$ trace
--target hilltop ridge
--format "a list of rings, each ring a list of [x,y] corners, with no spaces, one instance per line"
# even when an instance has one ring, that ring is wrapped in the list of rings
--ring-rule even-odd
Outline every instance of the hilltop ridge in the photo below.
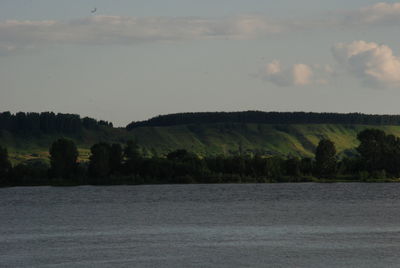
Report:
[[[243,111],[241,112],[204,112],[180,113],[161,115],[143,121],[133,122],[127,125],[126,129],[129,130],[140,127],[151,127],[170,126],[190,124],[221,123],[249,123],[272,124],[349,124],[372,125],[400,125],[400,115],[382,115],[374,114],[352,113],[327,113],[305,112],[275,112],[253,111]]]

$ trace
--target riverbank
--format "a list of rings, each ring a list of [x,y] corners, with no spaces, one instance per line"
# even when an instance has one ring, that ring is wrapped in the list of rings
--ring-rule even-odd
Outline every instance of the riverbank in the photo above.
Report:
[[[190,182],[161,182],[164,180],[156,179],[146,180],[142,178],[128,177],[114,177],[114,179],[110,180],[106,183],[90,183],[86,180],[82,180],[81,182],[75,182],[73,181],[60,179],[56,180],[45,180],[41,182],[33,183],[28,183],[8,184],[0,185],[0,188],[15,187],[27,187],[44,186],[63,187],[86,186],[113,186],[136,185],[187,185],[191,184],[196,185],[203,185],[212,184],[216,185],[233,184],[278,184],[287,183],[291,184],[314,183],[328,184],[329,183],[400,183],[400,178],[365,178],[361,179],[359,178],[343,177],[330,179],[328,178],[304,177],[292,178],[287,177],[285,178],[268,179],[262,178],[247,178],[231,180],[226,179],[224,182],[218,181],[214,181],[210,178],[202,180],[207,182],[198,182],[194,181]],[[167,179],[166,181],[171,181]]]

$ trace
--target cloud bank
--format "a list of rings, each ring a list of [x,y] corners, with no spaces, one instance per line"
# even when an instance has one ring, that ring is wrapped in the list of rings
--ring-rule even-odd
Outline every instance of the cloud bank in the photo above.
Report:
[[[7,51],[27,47],[39,47],[44,45],[61,44],[92,44],[96,45],[111,44],[128,44],[143,42],[212,39],[251,39],[283,31],[285,26],[269,21],[263,17],[250,15],[223,19],[181,18],[157,17],[148,17],[142,18],[115,16],[96,16],[67,22],[55,21],[24,21],[10,20],[0,23],[0,49]]]
[[[394,55],[390,47],[372,42],[368,42],[360,40],[349,43],[337,43],[332,48],[332,54],[337,63],[334,69],[329,65],[320,65],[294,64],[289,67],[283,67],[279,60],[275,60],[265,66],[261,76],[265,80],[282,87],[296,86],[323,85],[327,84],[332,80],[340,77],[344,75],[350,75],[360,80],[364,86],[375,88],[400,88],[400,57]]]
[[[378,3],[378,4],[353,11],[339,12],[321,19],[275,20],[259,15],[248,15],[225,18],[166,17],[136,17],[108,16],[102,15],[68,21],[47,20],[43,21],[29,21],[11,20],[0,22],[0,53],[14,52],[24,48],[34,48],[56,44],[132,44],[140,42],[174,41],[187,40],[220,39],[253,39],[262,38],[272,34],[316,30],[326,30],[340,28],[380,26],[400,26],[400,3]]]
[[[400,58],[394,55],[392,49],[386,45],[382,45],[372,42],[368,43],[364,41],[355,41],[351,43],[337,43],[332,49],[333,55],[337,62],[348,71],[348,73],[362,80],[364,84],[370,87],[400,87]]]

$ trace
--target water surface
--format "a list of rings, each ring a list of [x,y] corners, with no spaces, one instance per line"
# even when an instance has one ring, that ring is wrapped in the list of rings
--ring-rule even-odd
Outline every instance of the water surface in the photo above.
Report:
[[[232,185],[179,185],[96,187],[88,186],[64,188],[48,187],[25,187],[0,189],[0,267],[400,267],[400,184],[355,184],[270,184]]]

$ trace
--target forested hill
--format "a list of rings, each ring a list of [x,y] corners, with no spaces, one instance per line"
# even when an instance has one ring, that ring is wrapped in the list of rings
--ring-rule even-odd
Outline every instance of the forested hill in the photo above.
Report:
[[[334,142],[339,153],[351,154],[358,143],[356,134],[367,128],[377,128],[400,137],[400,115],[367,115],[363,114],[307,113],[300,112],[288,113],[247,111],[249,112],[215,113],[184,113],[159,116],[146,121],[130,123],[126,128],[115,128],[108,122],[72,114],[56,114],[51,112],[39,113],[22,113],[12,114],[8,112],[0,113],[0,145],[8,148],[14,162],[37,157],[48,159],[48,150],[53,141],[61,137],[67,137],[75,141],[79,148],[81,159],[87,159],[90,154],[90,147],[97,142],[104,142],[125,144],[128,140],[133,140],[138,143],[145,156],[166,155],[170,152],[179,149],[185,149],[202,156],[212,155],[246,153],[260,153],[268,155],[277,154],[283,156],[291,155],[312,156],[320,139],[327,138]]]
[[[98,130],[100,126],[108,127],[112,128],[114,126],[109,122],[100,120],[100,121],[87,117],[82,118],[78,115],[74,114],[66,114],[60,113],[56,114],[52,112],[35,113],[33,112],[29,113],[19,112],[15,114],[11,114],[10,112],[2,112],[0,115],[0,131],[7,131],[13,134],[18,135],[29,136],[41,134],[52,134],[56,133],[65,134],[80,134],[84,129],[93,130]]]
[[[213,112],[191,113],[181,113],[162,115],[143,121],[133,122],[127,125],[125,129],[130,130],[141,127],[160,127],[186,125],[201,124],[226,123],[259,124],[273,124],[277,125],[296,124],[330,124],[353,125],[376,125],[374,126],[400,125],[400,115],[373,115],[357,113],[341,114],[343,113],[317,113],[295,112],[273,112],[251,111],[243,112]],[[8,112],[2,112],[0,115],[0,131],[3,130],[16,134],[23,134],[27,135],[60,133],[69,134],[79,134],[83,129],[92,130],[97,130],[101,127],[113,128],[113,123],[87,117],[81,118],[79,115],[48,112],[38,113],[29,113],[19,112],[15,114]]]
[[[346,114],[340,113],[284,112],[244,111],[246,112],[212,112],[190,113],[180,113],[158,116],[145,121],[133,122],[127,125],[127,130],[131,130],[140,127],[150,127],[171,126],[191,124],[228,123],[246,123],[269,124],[331,124],[360,125],[400,125],[400,115],[375,115],[356,113],[350,113]]]

